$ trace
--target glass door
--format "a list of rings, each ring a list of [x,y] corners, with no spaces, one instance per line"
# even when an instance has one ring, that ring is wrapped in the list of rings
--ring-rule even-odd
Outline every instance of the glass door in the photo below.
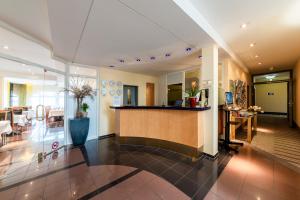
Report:
[[[65,79],[64,75],[59,74],[51,71],[44,70],[44,78],[41,92],[42,98],[41,96],[42,102],[37,102],[38,105],[34,105],[36,106],[37,119],[43,128],[43,134],[42,143],[43,147],[42,149],[44,154],[49,155],[64,146],[65,141],[64,140],[64,125],[65,127],[64,118],[64,79]]]

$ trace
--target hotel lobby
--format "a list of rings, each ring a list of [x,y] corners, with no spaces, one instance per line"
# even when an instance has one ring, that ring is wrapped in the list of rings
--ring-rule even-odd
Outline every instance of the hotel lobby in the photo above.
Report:
[[[170,0],[76,0],[2,0],[0,6],[0,200],[35,199],[64,199],[139,200],[228,199],[281,200],[300,199],[300,3],[296,0],[285,1],[257,0],[236,1]]]

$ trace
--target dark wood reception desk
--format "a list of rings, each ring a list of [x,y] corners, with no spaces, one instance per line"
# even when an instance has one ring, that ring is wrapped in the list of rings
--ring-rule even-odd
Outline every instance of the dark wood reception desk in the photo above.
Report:
[[[205,108],[175,107],[149,106],[139,106],[137,107],[126,106],[122,107],[110,107],[116,110],[116,130],[118,136],[120,136],[120,142],[127,144],[135,144],[155,146],[165,148],[194,157],[197,157],[201,154],[203,146],[203,132],[205,128],[202,122],[203,116],[204,118],[203,112],[210,109],[209,107]]]

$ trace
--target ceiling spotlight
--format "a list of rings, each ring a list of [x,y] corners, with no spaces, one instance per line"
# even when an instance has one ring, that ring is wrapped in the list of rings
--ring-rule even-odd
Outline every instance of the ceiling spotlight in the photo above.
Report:
[[[260,56],[256,55],[255,54],[255,58],[258,58]]]
[[[253,47],[255,46],[255,43],[249,43],[251,44],[248,46]]]
[[[188,52],[192,50],[193,49],[189,47],[185,49],[187,50],[186,51]]]
[[[8,50],[9,48],[9,47],[5,45],[4,47],[3,45],[3,49]]]
[[[140,62],[142,60],[138,58],[138,59],[135,60],[138,62]]]
[[[165,54],[165,57],[170,57],[171,55],[172,54],[169,53]]]
[[[259,61],[258,65],[262,65],[261,61],[260,63]]]
[[[120,59],[119,62],[124,63],[125,61],[126,60]]]
[[[246,22],[245,24],[244,22],[240,27],[243,29],[245,29],[247,26]]]
[[[151,60],[155,60],[155,57],[153,56],[150,57]]]

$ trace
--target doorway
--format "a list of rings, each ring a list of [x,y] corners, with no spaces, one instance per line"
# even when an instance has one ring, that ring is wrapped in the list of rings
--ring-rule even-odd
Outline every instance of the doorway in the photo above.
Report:
[[[146,106],[154,106],[155,100],[155,87],[154,83],[146,83]]]
[[[293,76],[292,71],[284,71],[282,72],[273,73],[258,75],[253,75],[253,99],[254,105],[261,106],[265,113],[266,114],[270,114],[274,116],[284,116],[288,118],[289,127],[293,127],[293,82],[292,78]]]
[[[123,88],[123,105],[128,106],[138,106],[138,87],[136,86],[128,85],[124,85]]]

